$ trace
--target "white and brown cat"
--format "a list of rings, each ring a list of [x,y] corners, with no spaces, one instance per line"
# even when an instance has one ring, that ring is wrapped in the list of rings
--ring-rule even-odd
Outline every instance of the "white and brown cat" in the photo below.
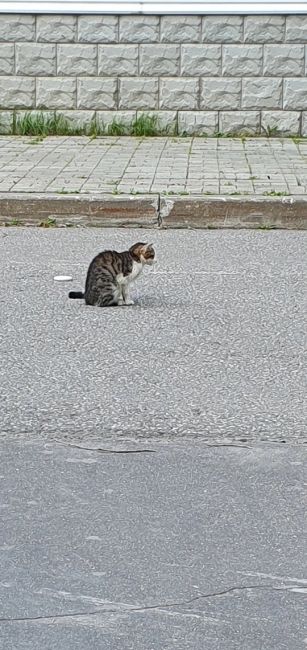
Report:
[[[71,291],[68,298],[77,299],[84,299],[86,304],[95,306],[104,307],[120,305],[132,305],[134,304],[129,295],[130,284],[138,277],[145,265],[151,265],[155,263],[155,252],[151,244],[141,243],[140,242],[133,245],[128,251],[120,252],[109,250],[104,251],[98,254],[92,261],[88,269],[84,293]]]

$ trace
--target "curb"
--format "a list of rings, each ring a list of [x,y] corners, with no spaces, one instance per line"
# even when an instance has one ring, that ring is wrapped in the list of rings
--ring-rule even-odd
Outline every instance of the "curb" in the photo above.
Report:
[[[255,196],[198,196],[194,195],[190,197],[161,197],[160,204],[160,217],[163,227],[170,228],[270,228],[295,229],[307,229],[307,196],[285,196],[281,197]]]
[[[154,227],[159,225],[159,195],[124,195],[118,196],[94,194],[76,194],[72,195],[50,194],[20,194],[0,193],[0,225],[48,225],[48,221],[54,221],[54,225],[79,226],[122,227]]]
[[[284,196],[280,197],[254,196],[165,196],[157,194],[137,195],[120,195],[80,194],[68,195],[52,194],[0,193],[0,225],[33,225],[118,227],[177,228],[242,228],[256,228],[307,229],[307,196]]]

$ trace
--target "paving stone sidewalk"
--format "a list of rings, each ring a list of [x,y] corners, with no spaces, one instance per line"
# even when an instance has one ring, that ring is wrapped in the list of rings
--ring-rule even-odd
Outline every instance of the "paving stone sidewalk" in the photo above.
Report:
[[[101,137],[94,139],[83,137],[49,137],[41,141],[33,137],[0,136],[0,193],[24,193],[91,194],[100,193],[114,195],[122,194],[203,195],[266,195],[270,196],[307,195],[307,140],[295,141],[291,139],[263,138],[234,139],[230,138],[161,138]]]

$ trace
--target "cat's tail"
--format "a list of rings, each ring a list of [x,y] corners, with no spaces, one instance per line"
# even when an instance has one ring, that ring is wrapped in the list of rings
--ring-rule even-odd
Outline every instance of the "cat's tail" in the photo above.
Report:
[[[80,291],[70,291],[68,295],[69,298],[72,299],[83,299],[84,297],[84,293]]]

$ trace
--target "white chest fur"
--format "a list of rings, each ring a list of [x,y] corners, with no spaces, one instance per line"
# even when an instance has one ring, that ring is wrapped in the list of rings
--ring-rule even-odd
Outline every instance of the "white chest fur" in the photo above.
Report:
[[[143,264],[139,262],[133,261],[132,271],[129,275],[125,276],[124,277],[122,273],[117,276],[117,283],[120,285],[124,285],[129,283],[135,280],[141,272],[143,267]]]
[[[133,261],[133,265],[131,273],[128,277],[128,282],[130,282],[137,278],[140,273],[141,273],[143,266],[143,264],[139,262]]]

